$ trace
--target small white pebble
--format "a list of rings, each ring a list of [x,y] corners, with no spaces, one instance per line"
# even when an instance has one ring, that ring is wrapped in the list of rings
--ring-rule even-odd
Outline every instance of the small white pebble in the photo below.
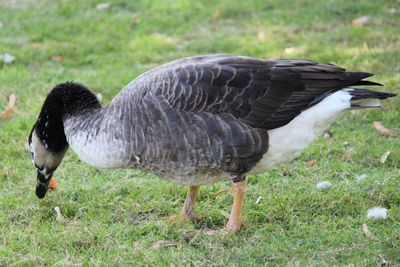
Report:
[[[387,217],[387,209],[385,208],[379,207],[375,207],[368,210],[367,217],[373,219],[386,219]]]
[[[330,131],[326,131],[323,133],[323,137],[326,138],[331,138],[332,137],[332,133]]]
[[[317,185],[317,188],[320,189],[328,189],[332,186],[331,182],[327,181],[321,181],[323,182],[319,182]]]
[[[1,55],[1,59],[2,58],[4,62],[8,64],[13,62],[15,59],[15,57],[11,55],[6,53],[6,54]]]

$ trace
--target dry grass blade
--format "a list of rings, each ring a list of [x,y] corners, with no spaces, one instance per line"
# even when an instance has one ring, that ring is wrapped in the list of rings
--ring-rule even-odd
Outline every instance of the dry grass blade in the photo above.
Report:
[[[368,226],[364,223],[362,225],[363,230],[365,234],[368,238],[372,238],[372,234],[369,230]]]
[[[213,198],[220,194],[228,191],[230,189],[225,189],[221,190],[217,192],[212,195],[211,194],[211,198]]]
[[[389,266],[389,263],[383,256],[379,255],[379,256],[381,259],[382,260],[381,267],[385,267]]]
[[[168,247],[177,246],[177,243],[173,241],[163,240],[158,240],[160,241],[156,241],[151,244],[152,248],[157,249],[161,248],[162,247]]]
[[[266,40],[266,36],[264,32],[259,32],[258,35],[258,39],[262,41],[265,41]]]
[[[221,210],[219,210],[219,213],[225,217],[229,219],[230,218],[230,214],[228,212]]]
[[[373,122],[373,124],[374,128],[380,132],[381,133],[387,136],[395,136],[396,134],[392,131],[386,128],[379,122],[375,122],[377,121]]]
[[[386,152],[380,157],[379,162],[382,164],[384,164],[388,157],[391,152],[392,151],[388,151]]]
[[[217,9],[214,13],[212,17],[215,21],[216,20],[221,16],[221,10]]]
[[[63,222],[65,220],[61,213],[60,209],[57,205],[54,209],[56,213],[56,221]]]
[[[9,97],[9,102],[7,108],[1,113],[0,114],[0,119],[2,119],[8,117],[13,111],[14,105],[15,107],[16,100],[17,98],[15,94],[11,94]]]
[[[62,56],[58,55],[51,55],[51,59],[55,62],[61,62],[65,60],[66,59]]]

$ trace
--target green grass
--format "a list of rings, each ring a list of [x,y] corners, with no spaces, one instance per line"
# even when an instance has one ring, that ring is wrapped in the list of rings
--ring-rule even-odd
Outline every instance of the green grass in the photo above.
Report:
[[[385,259],[393,266],[400,265],[400,137],[385,137],[372,128],[372,121],[380,121],[400,135],[400,97],[386,101],[385,110],[350,112],[331,126],[332,138],[320,138],[296,160],[262,175],[249,177],[249,186],[244,205],[244,214],[247,226],[240,233],[223,236],[209,236],[202,234],[205,228],[222,228],[226,220],[219,211],[229,212],[233,196],[228,192],[212,197],[215,192],[229,187],[229,182],[224,182],[202,187],[199,199],[198,212],[203,218],[195,223],[166,224],[164,218],[179,213],[186,194],[184,187],[150,175],[132,170],[97,170],[82,163],[73,152],[69,152],[55,175],[59,182],[60,192],[50,194],[43,200],[37,199],[34,193],[36,178],[27,147],[27,137],[46,95],[55,84],[71,80],[82,82],[97,93],[102,93],[107,104],[121,88],[142,72],[169,61],[191,55],[214,53],[229,53],[265,58],[304,58],[338,64],[350,70],[376,72],[374,80],[386,85],[382,90],[400,93],[400,9],[398,1],[308,1],[225,0],[113,1],[107,10],[97,10],[96,5],[102,1],[70,0],[30,0],[22,1],[2,0],[0,4],[0,54],[8,53],[17,57],[11,65],[0,62],[0,111],[6,107],[8,94],[15,93],[18,97],[16,112],[0,122],[0,265],[119,265],[201,266],[248,265],[330,266],[334,265],[377,266]],[[389,217],[386,221],[366,219],[366,210],[378,205],[389,209]],[[177,242],[175,247],[153,249],[150,245],[159,239]],[[329,191],[318,191],[314,185],[321,180],[330,180],[333,185]],[[367,25],[353,26],[350,21],[361,16],[371,16]],[[67,222],[57,222],[54,209],[59,206]],[[379,163],[380,155],[389,150],[393,151],[384,164]],[[363,222],[367,224],[374,238],[367,238],[362,229]],[[298,49],[292,55],[285,54],[284,49],[290,47]],[[357,183],[355,175],[367,174],[367,178]],[[131,224],[133,218],[147,216],[146,220]],[[59,62],[51,60],[52,55],[62,56],[64,60]],[[311,167],[304,163],[315,159],[318,165]],[[212,17],[218,9],[221,16]],[[258,38],[260,32],[264,33],[264,38]]]

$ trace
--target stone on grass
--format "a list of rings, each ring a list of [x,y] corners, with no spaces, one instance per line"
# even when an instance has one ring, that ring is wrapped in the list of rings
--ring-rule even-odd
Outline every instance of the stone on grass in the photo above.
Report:
[[[373,219],[386,219],[387,217],[387,209],[385,208],[379,207],[375,207],[368,210],[367,217]]]
[[[15,59],[15,57],[11,55],[6,53],[7,54],[4,54],[0,56],[4,62],[8,64],[12,63]]]

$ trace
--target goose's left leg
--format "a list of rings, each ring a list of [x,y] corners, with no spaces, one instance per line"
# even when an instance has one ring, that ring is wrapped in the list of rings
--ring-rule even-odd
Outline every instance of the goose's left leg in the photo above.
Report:
[[[189,186],[189,188],[185,202],[182,210],[180,214],[181,215],[172,216],[168,217],[168,221],[170,222],[174,222],[178,220],[193,220],[198,218],[195,213],[195,205],[197,198],[199,192],[200,186]]]
[[[237,232],[240,228],[242,225],[242,209],[243,201],[247,186],[246,179],[243,180],[238,182],[233,182],[232,185],[234,197],[233,202],[233,204],[229,220],[225,228],[225,230],[233,232]]]
[[[197,218],[195,212],[195,206],[200,187],[201,186],[189,186],[189,189],[187,195],[182,211],[180,215],[181,216],[188,219],[195,219]]]

